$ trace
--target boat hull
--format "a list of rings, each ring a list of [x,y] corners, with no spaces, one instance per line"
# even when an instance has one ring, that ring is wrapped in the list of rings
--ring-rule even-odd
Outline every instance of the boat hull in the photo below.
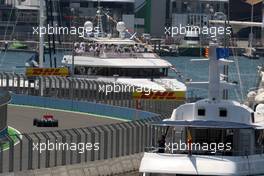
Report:
[[[143,159],[142,159],[139,171],[145,175],[149,173],[166,174],[171,174],[194,175],[251,175],[255,175],[264,174],[264,155],[235,156],[222,156],[202,155],[198,155],[178,154],[171,154],[149,153],[144,153]]]

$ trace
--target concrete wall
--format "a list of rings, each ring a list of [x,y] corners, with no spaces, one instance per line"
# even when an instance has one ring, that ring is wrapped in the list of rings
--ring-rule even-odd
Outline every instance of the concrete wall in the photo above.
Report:
[[[138,171],[143,153],[139,154],[132,155],[116,158],[105,160],[85,163],[65,166],[55,167],[54,168],[42,169],[12,173],[0,174],[0,176],[93,176],[114,175],[123,175],[122,173],[134,172]]]

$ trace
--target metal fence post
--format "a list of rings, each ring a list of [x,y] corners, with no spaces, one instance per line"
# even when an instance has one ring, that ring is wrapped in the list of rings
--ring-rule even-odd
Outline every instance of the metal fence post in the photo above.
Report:
[[[3,73],[0,73],[1,85],[2,88],[4,88],[4,83],[3,85],[4,78]]]
[[[9,90],[9,75],[8,74],[4,72],[4,73],[6,80],[6,90]]]
[[[127,140],[127,144],[126,148],[127,146],[127,151],[126,155],[129,155],[133,153],[133,136],[134,136],[133,132],[133,128],[130,123],[124,123],[124,127],[125,126],[127,131],[126,136]]]
[[[74,142],[73,141],[73,137],[69,130],[65,130],[65,132],[69,134],[70,138],[70,143]],[[70,152],[70,164],[73,164],[73,153],[71,149]]]
[[[112,158],[116,156],[117,156],[118,141],[117,143],[119,136],[118,129],[115,128],[116,125],[115,124],[111,124],[109,125],[110,133],[111,147],[110,154],[110,158]]]
[[[85,141],[84,141],[86,145],[88,142],[88,136],[86,132],[83,128],[80,128],[80,129],[85,136]],[[85,156],[83,157],[85,157],[84,161],[87,162],[87,151],[85,148],[84,154]]]
[[[48,148],[46,148],[46,152],[45,165],[46,168],[50,167],[50,150],[49,152]],[[44,132],[41,132],[41,134],[45,137],[46,145],[48,145],[48,141],[50,140],[48,135]]]
[[[0,173],[3,173],[3,143],[0,143]]]
[[[72,129],[73,131],[77,136],[77,147],[78,145],[81,141],[81,136],[79,132],[75,129],[74,128]],[[77,154],[77,163],[80,163],[81,161],[81,155],[78,150],[76,150]]]
[[[14,143],[12,139],[9,135],[6,135],[7,140],[8,138],[9,150],[9,172],[13,172],[14,170]]]
[[[38,162],[37,166],[39,170],[40,168],[40,162],[41,158],[40,147],[41,140],[37,134],[35,133],[32,134],[37,138],[39,146],[38,144],[38,148],[39,147],[38,153],[38,157],[37,164]]]
[[[28,141],[28,145],[29,143],[28,148],[28,170],[34,169],[32,168],[32,164],[33,160],[31,159],[33,159],[33,155],[32,151],[33,149],[32,148],[33,144],[32,146],[32,140],[28,134],[24,134],[25,137]]]
[[[99,147],[98,154],[98,160],[100,160],[104,158],[101,156],[102,154],[102,147],[104,151],[104,138],[102,134],[102,130],[100,126],[97,127],[94,127],[94,128],[98,133],[98,140],[100,148]]]
[[[66,150],[63,150],[62,153],[62,163],[61,161],[62,165],[66,165]],[[62,143],[66,143],[66,138],[64,134],[60,131],[59,130],[57,131],[62,138]]]
[[[21,140],[20,135],[16,134],[15,134],[17,139],[19,140],[20,149],[19,156],[20,156],[19,159],[19,170],[22,171],[22,161],[23,155],[22,157],[23,153],[23,147],[22,138]]]
[[[112,139],[109,140],[109,136],[111,138],[111,134],[108,133],[112,131],[109,131],[108,126],[109,125],[104,125],[106,126],[102,126],[102,128],[101,128],[103,132],[104,149],[103,151],[104,155],[103,159],[108,159],[109,157],[109,153],[111,152],[112,142],[114,142],[110,140]],[[110,146],[110,151],[109,149]]]
[[[122,137],[120,138],[121,140],[120,139],[121,147],[121,156],[125,156],[128,152],[127,153],[128,149],[128,146],[127,148],[128,142],[128,137],[127,137],[128,135],[127,128],[124,124],[124,123],[120,124],[119,124],[122,130],[121,129],[121,133]]]

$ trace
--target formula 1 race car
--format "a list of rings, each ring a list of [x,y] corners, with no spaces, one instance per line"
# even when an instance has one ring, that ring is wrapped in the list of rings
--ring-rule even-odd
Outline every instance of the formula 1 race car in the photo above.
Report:
[[[40,119],[34,118],[33,122],[33,126],[42,127],[58,127],[58,120],[54,119],[53,115],[42,115],[44,116]]]

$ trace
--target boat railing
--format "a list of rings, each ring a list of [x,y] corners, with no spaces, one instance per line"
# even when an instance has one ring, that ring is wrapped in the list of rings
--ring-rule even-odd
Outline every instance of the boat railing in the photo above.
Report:
[[[258,87],[253,87],[249,89],[248,92],[255,91],[256,91],[260,88]]]
[[[77,52],[76,51],[75,56],[85,56],[96,57],[108,59],[115,58],[156,58],[156,56],[154,55],[150,55],[150,56],[143,53],[133,53],[127,52],[123,53],[111,52],[91,52],[87,51],[89,52]]]
[[[105,58],[142,58],[144,57],[142,53],[118,53],[112,52],[110,53],[102,53],[100,56],[100,57]]]
[[[75,56],[87,56],[90,57],[88,56],[93,57],[99,57],[100,55],[98,53],[94,52],[78,52],[80,53],[75,53]]]

